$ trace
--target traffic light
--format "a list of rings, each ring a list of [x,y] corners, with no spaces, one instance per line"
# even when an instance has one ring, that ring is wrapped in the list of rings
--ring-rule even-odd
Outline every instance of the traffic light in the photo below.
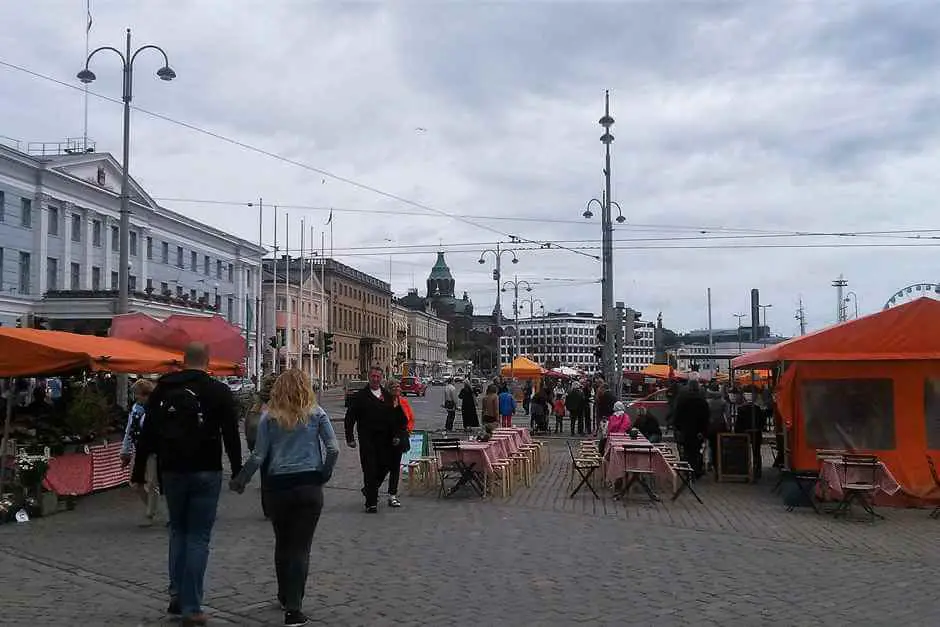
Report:
[[[327,333],[329,332],[323,334],[323,351],[326,356],[331,353],[333,349],[333,333]]]
[[[22,328],[23,326],[22,321],[23,323],[23,321],[22,317],[17,317],[16,320],[16,328]]]

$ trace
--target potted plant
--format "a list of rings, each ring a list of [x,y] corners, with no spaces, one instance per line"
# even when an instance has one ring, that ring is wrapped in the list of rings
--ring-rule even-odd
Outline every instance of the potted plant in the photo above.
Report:
[[[83,441],[88,441],[96,436],[105,433],[110,422],[110,414],[109,405],[105,396],[93,386],[87,385],[77,391],[69,407],[66,417],[66,423],[70,430]]]

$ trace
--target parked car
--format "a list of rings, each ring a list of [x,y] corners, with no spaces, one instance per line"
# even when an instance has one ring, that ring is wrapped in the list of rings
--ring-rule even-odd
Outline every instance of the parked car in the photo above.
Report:
[[[440,377],[436,377],[431,380],[430,385],[433,386],[442,386],[445,384],[445,380]]]
[[[409,394],[422,397],[426,395],[427,385],[418,377],[403,377],[400,384],[401,388],[401,395],[406,396]]]
[[[344,406],[348,408],[350,399],[364,387],[368,385],[368,381],[360,380],[351,380],[346,383],[344,390]]]

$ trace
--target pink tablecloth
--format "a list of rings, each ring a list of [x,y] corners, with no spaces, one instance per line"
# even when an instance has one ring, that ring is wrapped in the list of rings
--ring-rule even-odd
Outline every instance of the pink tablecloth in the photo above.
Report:
[[[606,481],[613,482],[624,477],[625,473],[632,470],[639,471],[652,471],[659,478],[675,486],[678,478],[674,470],[670,467],[663,454],[658,448],[654,447],[641,435],[635,440],[622,436],[613,436],[608,439],[605,454],[606,471],[605,476]],[[631,451],[634,446],[637,450]]]
[[[501,434],[512,434],[516,440],[518,445],[527,444],[532,444],[532,439],[528,428],[524,427],[503,427],[494,431],[494,433]]]
[[[459,449],[455,450],[447,449],[438,451],[442,465],[446,465],[461,461],[468,466],[472,466],[474,471],[491,473],[493,469],[492,463],[499,460],[497,449],[490,442],[460,442]]]
[[[838,501],[843,498],[842,485],[846,479],[846,469],[848,473],[848,480],[865,483],[871,481],[871,470],[850,464],[846,466],[840,459],[825,459],[821,462],[819,482],[817,489],[817,494],[821,499]],[[875,472],[875,483],[877,487],[874,497],[875,502],[879,503],[879,494],[889,497],[896,495],[901,491],[901,486],[884,463],[879,461],[878,468]]]

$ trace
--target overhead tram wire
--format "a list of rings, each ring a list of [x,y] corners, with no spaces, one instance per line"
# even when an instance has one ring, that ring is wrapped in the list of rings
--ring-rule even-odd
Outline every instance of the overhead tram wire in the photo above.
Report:
[[[463,218],[419,202],[331,172],[290,158],[184,121],[177,120],[166,115],[148,110],[131,104],[131,109],[160,120],[170,123],[258,154],[281,161],[362,190],[438,215],[454,219],[501,236],[519,240],[525,243],[537,244],[546,248],[552,247],[599,260],[599,255],[592,255],[576,249],[520,237],[494,228],[467,218]],[[79,87],[58,79],[0,59],[0,66],[4,66],[53,83],[118,104],[122,104],[121,100]]]

